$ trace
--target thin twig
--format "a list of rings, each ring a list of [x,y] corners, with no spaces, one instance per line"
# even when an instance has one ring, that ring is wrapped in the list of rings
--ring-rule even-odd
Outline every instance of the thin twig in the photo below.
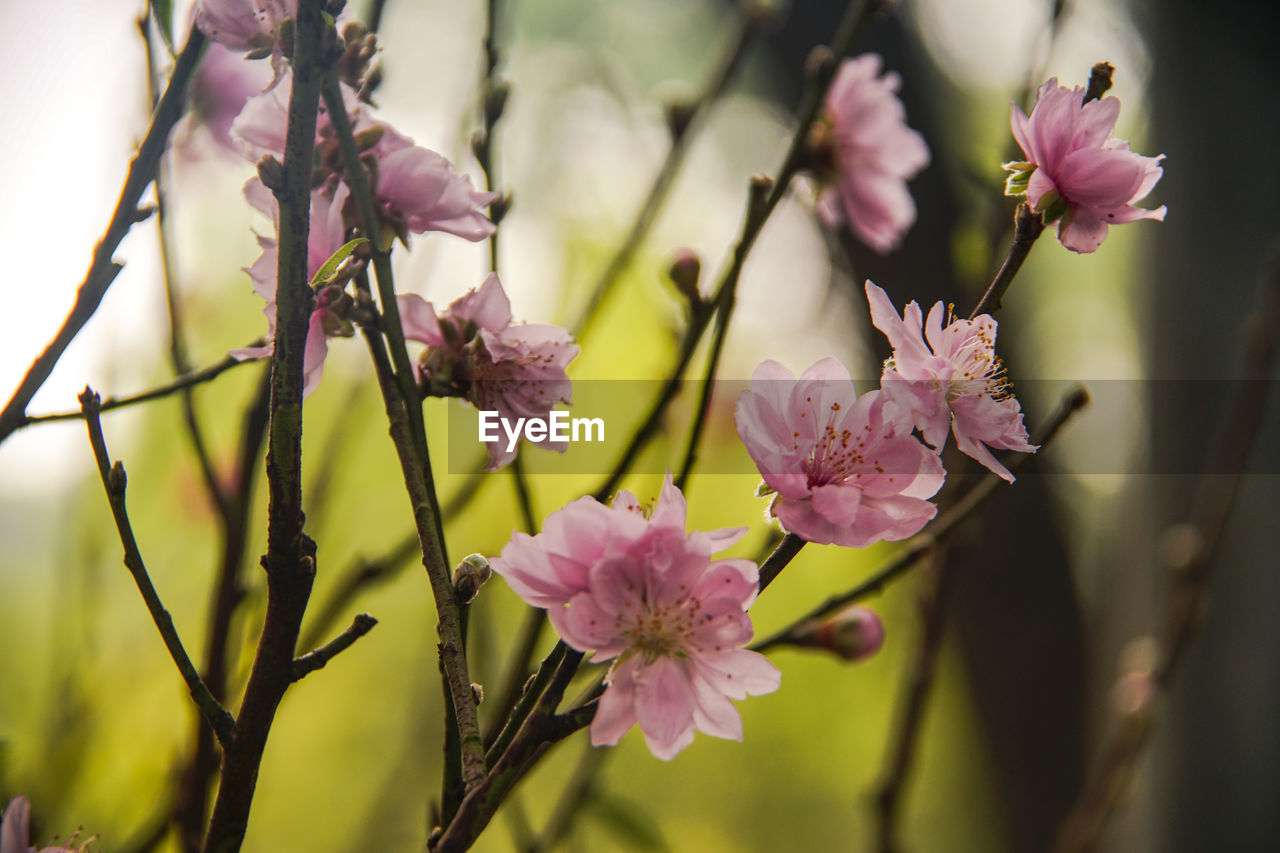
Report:
[[[837,60],[848,55],[862,30],[876,12],[887,5],[886,0],[855,0],[850,4],[836,35],[828,61],[812,63],[810,78],[798,111],[797,126],[781,166],[773,179],[761,178],[752,181],[742,233],[734,247],[730,263],[723,274],[712,298],[713,310],[694,312],[675,367],[613,470],[594,493],[599,501],[607,500],[643,450],[658,432],[666,409],[680,388],[681,379],[708,325],[714,316],[724,329],[731,314],[738,282],[749,254],[770,216],[787,193],[791,180],[800,169],[811,126],[817,120],[828,89],[834,77]],[[709,396],[701,405],[709,405]]]
[[[882,853],[893,853],[899,848],[896,841],[897,817],[903,791],[915,754],[915,749],[934,680],[938,655],[941,648],[947,603],[954,582],[955,568],[946,561],[945,548],[932,551],[934,574],[928,590],[922,591],[919,606],[923,630],[905,687],[906,695],[901,701],[892,744],[888,750],[885,771],[876,796],[877,814],[876,828],[878,850]]]
[[[987,290],[968,318],[972,320],[982,314],[992,314],[1002,308],[1002,299],[1032,248],[1036,240],[1045,229],[1042,216],[1034,212],[1028,204],[1024,202],[1016,207],[1014,221],[1014,238],[1004,262]]]
[[[1167,691],[1202,616],[1213,562],[1219,553],[1250,455],[1259,437],[1275,367],[1280,325],[1280,251],[1272,257],[1269,278],[1245,327],[1241,377],[1226,411],[1188,520],[1169,531],[1182,547],[1170,548],[1165,556],[1175,583],[1160,643],[1162,655],[1147,675],[1153,688]],[[1100,760],[1059,833],[1054,850],[1058,853],[1075,853],[1093,847],[1122,798],[1153,731],[1150,701],[1121,715],[1101,753]]]
[[[484,751],[467,664],[461,618],[450,576],[440,509],[433,482],[420,396],[415,385],[400,322],[388,253],[382,246],[374,244],[373,259],[382,311],[379,327],[387,341],[387,348],[371,329],[364,329],[374,360],[393,439],[412,506],[422,554],[437,609],[441,659],[458,726],[462,774],[468,790],[479,783],[484,773]],[[354,196],[366,236],[377,242],[380,231],[365,166],[361,163],[336,76],[328,74],[324,83],[324,99],[345,160],[345,175]]]
[[[590,294],[578,317],[571,326],[575,339],[581,340],[649,231],[664,203],[696,132],[702,127],[711,108],[723,95],[745,60],[750,44],[770,17],[765,11],[752,9],[739,20],[736,31],[702,93],[692,103],[671,105],[669,125],[672,138],[671,146],[627,234],[592,287]]]
[[[216,363],[178,377],[168,383],[149,390],[122,397],[106,397],[99,406],[102,412],[146,402],[162,398],[189,387],[213,380],[218,376],[240,364],[247,363],[228,356]],[[37,423],[82,419],[83,413],[79,410],[23,417],[19,427]],[[264,342],[260,339],[249,345],[258,346]]]
[[[108,454],[98,414],[99,396],[87,387],[80,397],[91,443],[101,480],[107,495],[124,551],[124,562],[133,577],[146,606],[174,662],[182,676],[192,697],[208,721],[225,749],[235,738],[235,719],[216,700],[205,685],[181,642],[171,616],[162,603],[147,571],[128,517],[125,500],[127,478],[122,464],[118,461],[112,464]]]
[[[219,566],[213,588],[206,637],[203,677],[212,694],[221,701],[226,700],[228,664],[235,656],[232,622],[244,595],[242,577],[248,552],[250,529],[249,515],[268,421],[270,393],[270,372],[268,368],[263,372],[257,391],[243,414],[240,447],[231,485],[227,493],[228,510],[224,518]],[[206,727],[197,726],[194,750],[181,774],[173,816],[184,852],[200,850],[209,808],[208,790],[220,762],[217,751]]]
[[[486,28],[483,43],[485,59],[485,70],[481,86],[482,128],[473,139],[472,148],[484,175],[487,190],[498,194],[498,198],[489,205],[489,217],[495,226],[499,225],[508,208],[508,202],[501,192],[496,151],[495,128],[503,113],[508,95],[508,85],[498,77],[497,72],[500,56],[496,34],[499,16],[499,0],[487,0]],[[491,270],[497,272],[499,265],[499,228],[488,237]]]
[[[157,235],[169,328],[169,350],[170,362],[175,376],[180,377],[190,372],[192,367],[186,348],[183,331],[182,313],[169,237],[168,202],[167,157],[163,155],[157,166],[154,183]],[[203,478],[206,490],[216,511],[225,518],[228,509],[227,500],[208,449],[195,407],[192,386],[185,386],[180,394],[184,424],[192,450]],[[145,50],[148,94],[153,110],[158,102],[158,94],[155,90],[156,64],[150,36],[151,17],[144,12],[138,20],[138,26]]]
[[[760,567],[759,576],[759,591],[763,592],[799,552],[807,542],[793,533],[787,533]]]
[[[325,666],[329,660],[348,648],[368,632],[377,624],[377,620],[369,614],[361,613],[355,617],[350,627],[333,640],[309,653],[297,658],[293,661],[292,674],[293,681],[300,680],[310,673]]]
[[[422,407],[422,397],[418,389],[416,375],[408,354],[397,302],[389,247],[382,245],[382,232],[366,167],[361,160],[337,75],[328,73],[323,84],[323,95],[333,127],[338,139],[344,166],[344,177],[354,199],[362,228],[372,247],[372,258],[381,310],[380,330],[385,336],[399,395],[403,401],[410,428],[410,437],[426,486],[435,534],[435,547],[440,553],[440,571],[446,576],[450,564],[440,508],[435,487]]]
[[[171,130],[183,113],[186,87],[201,57],[205,42],[203,34],[193,26],[175,65],[174,70],[155,110],[138,152],[131,161],[121,194],[104,235],[95,248],[93,259],[70,312],[60,329],[47,347],[32,363],[15,393],[0,413],[0,443],[26,422],[26,408],[71,342],[96,311],[110,286],[123,267],[112,259],[114,251],[140,216],[139,203],[144,192],[152,181]]]
[[[837,611],[849,604],[882,590],[885,585],[910,569],[931,552],[990,498],[1004,481],[998,475],[990,474],[968,492],[947,511],[935,519],[866,580],[846,592],[831,597],[797,620],[769,637],[754,644],[749,648],[761,652],[790,643],[792,633],[804,623],[821,618]],[[1068,393],[1032,440],[1042,448],[1050,443],[1070,418],[1088,403],[1088,394],[1081,386]],[[1029,459],[1030,455],[1020,454],[1007,462],[1009,470],[1017,470]]]
[[[313,302],[307,267],[312,167],[321,79],[324,75],[321,53],[325,26],[321,0],[298,0],[296,18],[282,188],[276,191],[279,213],[278,262],[276,272],[276,316],[266,471],[269,495],[267,549],[263,562],[267,577],[267,609],[257,651],[242,702],[235,745],[224,750],[221,778],[205,843],[206,853],[224,853],[238,850],[245,834],[262,756],[279,703],[291,683],[297,639],[315,575],[315,545],[303,532],[301,450],[304,346]]]

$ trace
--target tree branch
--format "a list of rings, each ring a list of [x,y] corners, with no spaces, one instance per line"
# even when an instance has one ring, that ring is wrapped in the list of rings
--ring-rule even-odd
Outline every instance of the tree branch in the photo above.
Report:
[[[146,402],[165,397],[189,387],[207,382],[240,364],[246,363],[228,356],[214,364],[178,377],[168,383],[146,391],[122,397],[108,397],[102,401],[99,408],[102,412]],[[18,428],[31,424],[79,419],[83,417],[83,411],[68,411],[57,413],[30,416],[23,415]],[[249,346],[259,346],[264,342],[260,338]]]
[[[0,443],[26,422],[26,408],[71,342],[96,311],[111,284],[124,266],[112,259],[113,252],[141,215],[139,204],[142,194],[153,179],[170,132],[182,114],[186,87],[202,55],[205,40],[198,28],[193,27],[175,65],[173,73],[157,106],[139,149],[130,164],[122,191],[105,233],[95,249],[93,259],[70,312],[53,340],[31,365],[17,389],[0,414]]]
[[[186,683],[190,694],[213,729],[224,749],[234,740],[235,720],[216,700],[202,680],[179,638],[171,616],[164,607],[149,577],[128,517],[125,500],[127,478],[122,464],[118,460],[112,465],[107,450],[98,413],[99,397],[87,387],[80,397],[91,443],[101,480],[107,495],[124,551],[124,562],[133,578],[174,662]]]
[[[262,561],[267,574],[267,609],[261,637],[241,707],[234,747],[223,751],[222,775],[205,844],[206,853],[238,851],[246,830],[261,759],[278,705],[290,683],[298,634],[315,576],[315,545],[303,532],[301,469],[302,397],[304,351],[313,299],[307,268],[312,166],[321,78],[323,74],[322,45],[325,29],[321,0],[299,0],[297,7],[282,189],[276,190],[279,212],[276,318],[266,467],[269,497],[267,554]]]
[[[323,646],[294,660],[292,668],[292,680],[296,682],[315,670],[322,668],[334,657],[354,644],[358,639],[366,634],[377,624],[377,620],[369,614],[360,613],[355,617],[352,624],[336,638]]]

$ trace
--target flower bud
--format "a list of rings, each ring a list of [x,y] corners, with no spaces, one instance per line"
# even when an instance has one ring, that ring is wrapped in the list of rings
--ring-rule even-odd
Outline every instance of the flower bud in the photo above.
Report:
[[[790,644],[805,647],[825,649],[850,662],[865,659],[879,650],[883,644],[885,632],[882,621],[874,611],[864,606],[854,605],[824,620],[807,622],[797,627],[789,637]]]
[[[492,571],[486,558],[478,554],[473,554],[464,558],[460,563],[454,573],[453,582],[456,597],[460,603],[468,603],[474,599],[480,588],[491,576]]]
[[[473,681],[470,685],[474,704],[478,706],[483,702],[484,696],[484,689],[482,684]]]
[[[108,485],[113,495],[122,495],[125,491],[127,483],[127,476],[121,461],[116,460],[110,470],[108,477]]]
[[[687,298],[694,305],[701,303],[702,299],[698,288],[701,269],[701,263],[697,254],[688,249],[679,249],[673,256],[667,274],[679,292]]]
[[[281,191],[285,184],[284,165],[271,154],[265,154],[258,163],[257,168],[259,177],[267,188],[275,192]]]

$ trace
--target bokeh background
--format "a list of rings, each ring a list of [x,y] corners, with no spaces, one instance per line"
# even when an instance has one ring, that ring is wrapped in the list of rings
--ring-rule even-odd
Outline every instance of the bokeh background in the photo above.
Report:
[[[1100,400],[959,538],[950,555],[959,567],[939,670],[900,824],[909,849],[946,851],[1041,850],[1075,796],[1108,717],[1121,649],[1159,626],[1169,585],[1157,556],[1160,533],[1185,514],[1276,232],[1280,12],[1271,3],[904,1],[861,42],[902,75],[909,123],[926,135],[934,162],[911,186],[921,215],[899,250],[880,258],[822,232],[804,185],[775,213],[748,265],[721,375],[742,379],[766,356],[799,370],[827,353],[874,377],[883,342],[868,332],[860,281],[869,275],[900,301],[973,303],[1004,253],[1012,208],[998,164],[1012,155],[1007,106],[1050,76],[1081,85],[1094,61],[1111,60],[1123,109],[1117,133],[1144,154],[1167,154],[1166,173],[1148,204],[1168,204],[1168,221],[1116,228],[1095,256],[1073,256],[1046,234],[1006,300],[999,343],[1033,424],[1045,416],[1066,381],[1085,380]],[[29,427],[0,445],[0,800],[26,792],[36,814],[35,842],[85,826],[106,850],[135,850],[171,803],[195,715],[126,571],[80,422]],[[502,229],[502,274],[519,319],[568,322],[625,231],[669,145],[662,103],[697,92],[732,34],[734,6],[723,0],[511,0],[499,35],[512,96],[499,129],[499,169],[516,202]],[[919,637],[918,578],[907,578],[873,601],[889,628],[883,652],[856,666],[798,650],[775,653],[784,688],[743,703],[744,744],[701,737],[670,765],[652,759],[635,732],[610,756],[565,845],[568,850],[864,850],[874,843],[872,795],[884,765],[894,711]],[[0,340],[0,396],[6,397],[62,320],[106,220],[148,111],[138,0],[3,1],[0,161],[6,329]],[[1157,708],[1155,744],[1104,844],[1111,850],[1264,850],[1280,833],[1280,669],[1277,411],[1274,398],[1215,577],[1211,605],[1171,696]],[[429,588],[411,559],[341,612],[370,611],[381,624],[344,655],[288,693],[265,757],[245,850],[419,849],[439,777],[440,705]],[[676,246],[693,248],[714,272],[739,228],[748,177],[773,171],[785,146],[807,51],[830,38],[844,3],[794,0],[700,132],[669,201],[570,372],[576,380],[659,379],[670,368],[683,321],[680,299],[661,274]],[[362,343],[334,344],[321,388],[308,402],[305,447],[309,492],[309,530],[320,546],[317,605],[352,563],[392,552],[412,526]],[[180,127],[168,165],[174,253],[193,363],[207,364],[262,333],[261,305],[240,268],[257,257],[251,227],[263,228],[238,195],[252,167],[218,152],[195,126]],[[129,467],[131,513],[149,569],[193,656],[200,658],[220,535],[172,399],[104,416],[109,449]],[[477,126],[484,2],[389,1],[384,19],[380,116],[478,178],[467,140]],[[127,267],[30,409],[66,411],[86,382],[108,395],[147,388],[171,377],[155,221],[137,226],[117,252]],[[893,548],[807,548],[751,613],[762,635],[867,575]],[[587,748],[580,737],[560,747],[488,829],[477,850],[522,849],[542,828]],[[441,304],[482,281],[487,250],[438,235],[396,254],[398,284]],[[752,474],[695,476],[690,489],[692,527],[752,526],[735,554],[754,556],[769,537]],[[496,554],[520,522],[510,476],[496,473],[447,531],[452,552]],[[216,463],[229,471],[261,367],[246,365],[196,393]],[[499,684],[524,608],[497,579],[480,595],[471,642],[476,679]],[[244,684],[265,602],[256,570],[234,627],[233,691]],[[731,426],[732,397],[719,396],[706,440],[709,468],[751,470]],[[539,517],[596,486],[598,475],[536,473],[532,493]],[[652,473],[678,464],[692,402],[682,399],[641,466]],[[257,495],[249,563],[265,548],[265,494]],[[436,452],[443,455],[448,403],[428,406]],[[625,483],[647,499],[661,479],[650,472]],[[468,479],[453,470],[439,481],[446,502]]]

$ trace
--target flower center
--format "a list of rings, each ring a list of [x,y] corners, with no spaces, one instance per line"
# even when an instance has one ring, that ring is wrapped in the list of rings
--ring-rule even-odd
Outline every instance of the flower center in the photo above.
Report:
[[[696,599],[690,599],[655,608],[642,600],[639,612],[635,614],[633,626],[623,634],[635,653],[641,654],[648,665],[662,657],[683,657],[694,643],[694,625],[702,603]]]

